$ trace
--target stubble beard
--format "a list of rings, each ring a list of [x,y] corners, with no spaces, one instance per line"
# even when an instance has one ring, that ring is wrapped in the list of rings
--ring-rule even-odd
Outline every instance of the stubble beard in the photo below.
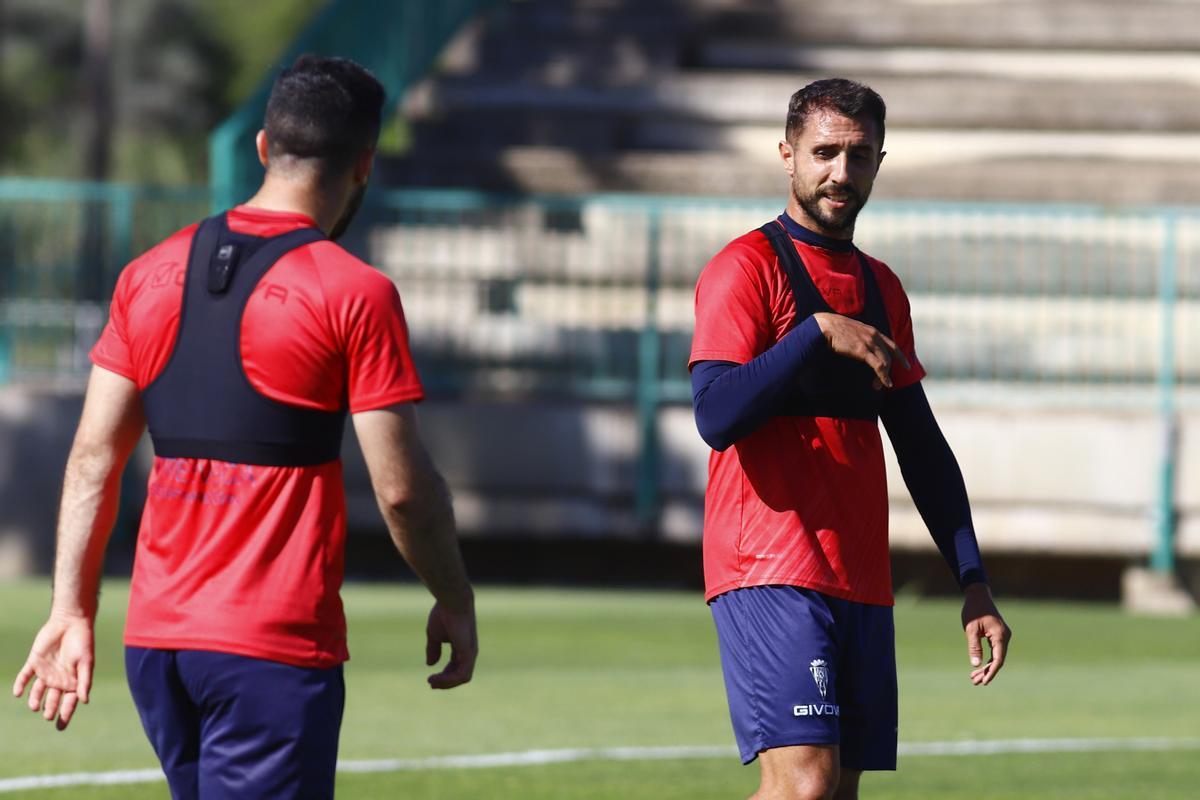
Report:
[[[848,186],[838,188],[820,187],[808,194],[802,194],[797,184],[793,181],[792,192],[796,201],[809,217],[821,226],[821,232],[832,234],[853,234],[857,216],[865,205],[871,192],[861,193],[855,188]],[[831,212],[820,206],[820,199],[827,196],[833,196],[849,201],[843,209]]]
[[[366,191],[366,183],[356,189],[354,194],[350,197],[342,214],[330,230],[328,237],[331,241],[336,241],[341,238],[359,210],[362,204]]]

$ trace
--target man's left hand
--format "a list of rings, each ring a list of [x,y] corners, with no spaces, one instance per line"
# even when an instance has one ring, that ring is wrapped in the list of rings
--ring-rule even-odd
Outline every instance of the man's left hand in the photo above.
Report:
[[[27,705],[31,711],[40,712],[46,721],[54,721],[58,730],[65,730],[72,718],[79,702],[88,703],[94,664],[94,644],[93,623],[91,617],[53,613],[37,635],[28,657],[13,685],[13,696],[23,696],[26,687],[32,683]]]
[[[965,587],[962,611],[962,621],[967,641],[970,662],[973,668],[970,678],[974,685],[988,685],[1004,664],[1008,645],[1013,633],[1001,616],[993,600],[989,586],[985,583],[975,583]],[[991,659],[983,663],[982,642],[985,638],[990,643]]]

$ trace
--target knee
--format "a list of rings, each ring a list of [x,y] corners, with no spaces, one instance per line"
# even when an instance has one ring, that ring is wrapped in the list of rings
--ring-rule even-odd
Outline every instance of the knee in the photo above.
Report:
[[[795,774],[784,780],[777,781],[772,785],[763,785],[751,800],[834,800],[839,797],[837,793],[838,785],[837,773],[831,774],[816,772],[817,773]]]
[[[817,780],[813,780],[800,783],[792,787],[790,793],[786,795],[787,800],[834,800],[836,789],[836,781],[832,782]]]

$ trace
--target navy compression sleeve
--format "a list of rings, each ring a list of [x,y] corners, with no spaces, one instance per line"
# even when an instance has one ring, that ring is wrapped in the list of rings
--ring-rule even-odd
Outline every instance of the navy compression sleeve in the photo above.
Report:
[[[921,385],[917,384],[888,393],[881,416],[897,457],[905,483],[921,516],[941,553],[951,568],[961,589],[971,583],[987,581],[973,525],[968,498],[960,468],[935,419]]]
[[[778,413],[799,370],[828,348],[816,319],[810,316],[785,335],[774,345],[747,363],[741,365],[725,361],[702,361],[695,364],[691,373],[694,411],[697,427],[703,440],[715,450],[722,451],[744,436],[752,432]]]

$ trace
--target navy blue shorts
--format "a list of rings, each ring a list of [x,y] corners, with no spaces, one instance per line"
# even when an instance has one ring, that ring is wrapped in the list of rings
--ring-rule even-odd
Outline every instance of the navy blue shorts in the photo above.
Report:
[[[339,732],[344,706],[344,684],[341,666],[329,669],[308,669],[255,658],[204,651],[177,651],[126,647],[127,680],[144,729],[162,765],[174,800],[233,798],[333,798]]]
[[[858,770],[895,770],[896,764],[898,709],[892,608],[845,601],[807,589],[789,586],[762,586],[732,590],[713,599],[710,604],[718,633],[722,665],[734,731],[743,763],[751,763],[762,750],[795,745],[838,745],[842,768]]]

